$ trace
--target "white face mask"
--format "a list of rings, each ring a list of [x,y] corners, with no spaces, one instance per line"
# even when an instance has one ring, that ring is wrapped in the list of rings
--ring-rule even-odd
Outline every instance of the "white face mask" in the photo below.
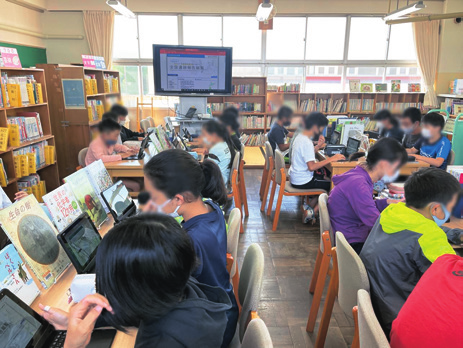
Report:
[[[413,130],[414,132],[414,127],[410,127],[408,128],[404,128],[403,130],[405,134],[412,134]]]
[[[153,203],[152,204],[156,209],[158,213],[171,216],[171,217],[175,218],[179,217],[178,211],[180,207],[181,206],[177,206],[174,212],[170,213],[165,213],[163,209],[167,204],[171,202],[171,199],[169,199],[160,205],[157,205]]]
[[[209,140],[205,137],[203,137],[203,140],[202,138],[204,144],[206,145],[210,145],[211,144]]]
[[[119,121],[119,124],[122,126],[124,126],[126,122],[124,121]]]
[[[429,129],[425,128],[424,127],[421,131],[421,133],[423,137],[423,138],[427,139],[430,139],[431,137],[431,133]]]
[[[393,183],[398,178],[400,174],[400,170],[399,169],[391,176],[385,174],[382,178],[381,180],[385,183]]]

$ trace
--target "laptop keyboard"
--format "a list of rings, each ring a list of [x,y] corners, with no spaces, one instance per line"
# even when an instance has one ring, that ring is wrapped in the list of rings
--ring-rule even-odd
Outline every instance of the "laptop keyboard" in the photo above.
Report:
[[[58,331],[52,341],[49,347],[52,348],[60,348],[64,347],[64,344],[66,336],[66,331]]]

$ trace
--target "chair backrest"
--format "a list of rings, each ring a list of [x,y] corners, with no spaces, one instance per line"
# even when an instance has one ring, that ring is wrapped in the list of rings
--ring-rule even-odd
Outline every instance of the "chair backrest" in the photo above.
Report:
[[[269,163],[269,158],[274,156],[273,154],[273,150],[270,143],[267,140],[265,143],[265,162],[266,170],[269,170],[269,166],[270,162]]]
[[[88,151],[88,147],[86,147],[79,151],[78,156],[78,162],[81,167],[85,167],[86,166],[85,161],[86,156]]]
[[[150,124],[149,120],[145,119],[144,119],[140,121],[140,126],[144,132],[146,132],[150,126]]]
[[[239,233],[241,221],[241,213],[238,208],[234,208],[230,213],[228,220],[227,248],[227,252],[231,254],[234,260],[230,274],[231,279],[235,274],[236,270],[237,248],[238,250]]]
[[[448,165],[453,165],[455,161],[455,154],[454,150],[451,150],[448,157]]]
[[[238,289],[238,296],[242,309],[239,321],[239,336],[241,343],[252,311],[257,311],[258,304],[260,300],[262,285],[264,270],[264,255],[261,248],[258,244],[255,243],[250,245],[246,252],[240,274],[240,279]]]
[[[243,339],[242,343],[241,348],[273,348],[273,344],[268,330],[263,320],[259,319],[253,319],[249,324]]]
[[[233,173],[235,169],[238,171],[239,171],[240,157],[240,153],[238,152],[236,152],[233,161],[231,169],[230,168],[229,180],[230,186],[232,183],[232,179]]]
[[[153,118],[150,116],[145,119],[149,121],[149,127],[155,127],[155,123]]]
[[[357,303],[357,296],[358,290],[362,289],[369,291],[370,287],[367,272],[363,263],[357,254],[347,241],[341,232],[336,232],[336,250],[338,263],[339,277],[339,285],[338,298],[339,304],[347,316],[353,318],[352,309]]]
[[[378,321],[374,311],[369,293],[362,289],[358,291],[358,320],[359,338],[360,348],[369,348],[373,347],[378,348],[389,348],[390,346],[385,334]]]
[[[277,184],[281,185],[282,178],[281,173],[281,168],[285,169],[285,164],[284,157],[282,153],[279,149],[276,149],[275,152],[275,179]]]
[[[324,252],[324,245],[322,239],[322,235],[324,231],[329,231],[332,245],[334,241],[334,237],[332,231],[328,209],[327,204],[328,196],[325,192],[319,196],[319,202],[318,200],[319,205],[320,227],[320,247],[322,252]]]

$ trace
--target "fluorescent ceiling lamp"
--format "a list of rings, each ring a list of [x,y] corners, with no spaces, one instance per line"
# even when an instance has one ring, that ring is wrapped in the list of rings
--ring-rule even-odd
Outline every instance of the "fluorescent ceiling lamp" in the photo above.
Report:
[[[390,13],[384,17],[383,18],[384,21],[393,20],[407,15],[418,11],[427,7],[426,6],[423,2],[424,1],[419,1],[415,3],[396,10]]]
[[[273,8],[273,4],[269,3],[268,0],[266,1],[268,2],[265,1],[259,5],[258,10],[257,8],[256,19],[260,22],[267,21],[269,18],[272,12]]]
[[[112,8],[120,14],[128,18],[136,18],[135,14],[129,9],[120,2],[121,1],[115,0],[107,0],[106,4],[112,7]]]

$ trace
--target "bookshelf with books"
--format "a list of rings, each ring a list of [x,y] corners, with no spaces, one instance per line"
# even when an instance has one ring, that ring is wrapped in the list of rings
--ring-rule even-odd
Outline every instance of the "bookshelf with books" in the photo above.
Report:
[[[58,172],[58,166],[55,157],[55,139],[53,135],[50,118],[45,76],[43,69],[20,69],[0,67],[1,80],[0,87],[0,184],[7,195],[13,201],[15,193],[21,189],[27,177],[31,176],[35,177],[34,193],[31,184],[29,192],[35,194],[39,202],[43,193],[56,189],[60,184]]]
[[[88,146],[92,138],[92,128],[98,124],[104,112],[108,110],[112,104],[121,99],[119,80],[119,71],[94,69],[76,65],[52,64],[39,64],[38,67],[45,69],[48,97],[50,101],[50,113],[52,129],[56,139],[57,147],[57,157],[60,164],[59,171],[60,178],[64,178],[74,172],[78,165],[78,154],[80,150]],[[66,83],[76,84],[78,88],[78,93],[70,96],[76,98],[80,102],[72,104],[68,102],[65,87]]]

